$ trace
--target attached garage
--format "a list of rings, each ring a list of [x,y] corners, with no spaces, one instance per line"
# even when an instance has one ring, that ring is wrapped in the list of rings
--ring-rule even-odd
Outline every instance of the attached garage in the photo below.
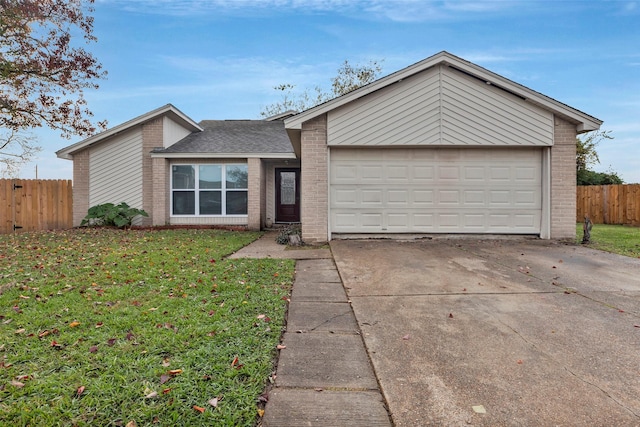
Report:
[[[575,239],[576,135],[600,128],[601,121],[569,106],[446,52],[442,52],[340,97],[286,119],[285,127],[301,161],[301,218],[303,239],[307,241],[325,241],[333,238],[363,234],[438,233],[502,234],[531,234],[542,238]]]
[[[542,149],[526,147],[522,148],[403,148],[331,149],[330,154],[330,224],[332,233],[477,233],[540,234],[542,211]]]

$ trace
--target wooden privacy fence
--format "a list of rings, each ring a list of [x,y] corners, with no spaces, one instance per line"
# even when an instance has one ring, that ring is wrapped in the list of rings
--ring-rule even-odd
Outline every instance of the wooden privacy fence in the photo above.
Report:
[[[577,222],[584,222],[584,215],[588,215],[593,223],[600,224],[616,224],[640,226],[640,184],[623,184],[619,185],[587,186],[577,186]]]
[[[72,209],[72,180],[33,180],[11,179],[0,179],[0,234],[15,232],[71,228],[73,224]]]

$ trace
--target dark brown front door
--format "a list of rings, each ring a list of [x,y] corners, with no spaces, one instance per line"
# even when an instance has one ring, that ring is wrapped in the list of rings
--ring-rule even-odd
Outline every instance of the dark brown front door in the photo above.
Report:
[[[279,168],[275,170],[276,176],[276,222],[300,222],[300,194],[299,185],[300,169],[289,169]]]

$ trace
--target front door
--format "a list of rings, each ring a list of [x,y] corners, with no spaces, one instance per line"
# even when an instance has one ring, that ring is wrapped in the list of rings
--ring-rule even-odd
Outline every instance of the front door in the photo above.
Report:
[[[276,222],[300,222],[300,194],[299,187],[300,169],[284,168],[278,168],[275,170],[276,176]]]

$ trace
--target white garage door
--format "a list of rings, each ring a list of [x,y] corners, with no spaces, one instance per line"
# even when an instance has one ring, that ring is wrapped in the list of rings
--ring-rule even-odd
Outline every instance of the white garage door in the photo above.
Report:
[[[333,233],[479,233],[540,234],[542,195],[542,152],[540,148],[414,148],[410,149],[346,148],[332,148],[330,154],[330,228]]]

